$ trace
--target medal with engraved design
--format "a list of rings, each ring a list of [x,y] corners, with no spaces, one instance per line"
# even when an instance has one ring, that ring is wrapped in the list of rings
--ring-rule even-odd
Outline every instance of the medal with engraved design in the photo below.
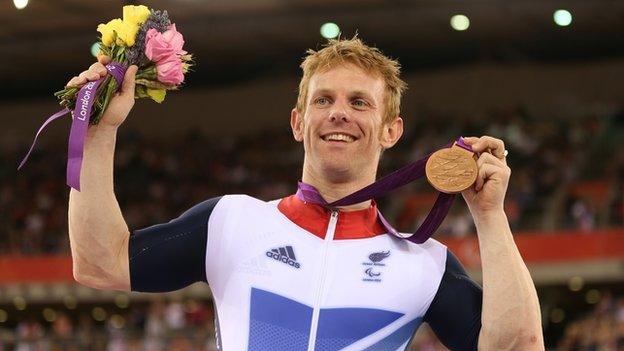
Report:
[[[476,161],[476,157],[474,153],[464,148],[459,146],[455,143],[452,147],[439,150],[432,154],[427,161],[425,169],[427,178],[430,184],[437,190],[444,193],[451,194],[459,193],[467,189],[474,184],[477,178],[477,173],[478,169]]]

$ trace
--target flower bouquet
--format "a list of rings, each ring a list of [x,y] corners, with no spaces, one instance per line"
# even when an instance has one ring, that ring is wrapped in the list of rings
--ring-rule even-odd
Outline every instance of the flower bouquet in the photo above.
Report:
[[[142,5],[138,6],[128,5],[123,7],[123,19],[114,19],[105,24],[100,24],[96,30],[102,34],[98,41],[101,54],[109,56],[113,62],[126,67],[130,65],[138,65],[138,71],[136,77],[135,98],[150,98],[159,103],[164,100],[167,90],[176,90],[184,80],[184,74],[188,72],[192,65],[192,55],[183,50],[184,40],[182,34],[177,31],[175,24],[171,23],[167,11],[151,10]],[[97,125],[111,97],[119,85],[113,75],[108,75],[97,90],[96,97],[89,123]],[[79,87],[70,87],[54,93],[61,101],[61,105],[70,109],[75,109]]]
[[[135,64],[138,68],[135,78],[135,98],[150,98],[159,103],[163,101],[167,91],[178,89],[184,80],[184,76],[193,66],[193,56],[183,50],[184,38],[169,18],[167,11],[151,10],[142,5],[138,6],[129,5],[123,7],[123,19],[114,19],[105,24],[100,24],[96,30],[101,34],[99,40],[100,54],[110,57],[112,61],[106,65],[108,75],[96,81],[91,81],[80,87],[68,87],[55,93],[64,109],[49,117],[40,128],[35,137],[30,149],[18,168],[24,165],[33,149],[40,133],[52,121],[73,111],[72,124],[69,139],[67,174],[67,184],[80,191],[80,173],[85,139],[88,126],[98,124],[110,100],[122,85],[126,68]]]

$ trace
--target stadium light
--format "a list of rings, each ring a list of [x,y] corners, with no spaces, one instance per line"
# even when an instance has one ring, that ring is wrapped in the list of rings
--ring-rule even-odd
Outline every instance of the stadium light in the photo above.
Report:
[[[463,31],[468,29],[470,25],[470,21],[468,17],[462,14],[452,15],[450,22],[451,26],[454,30],[461,31]]]
[[[15,298],[14,296],[13,302],[16,309],[21,311],[26,309],[27,304],[25,299],[21,296],[16,296]]]
[[[320,32],[323,37],[327,39],[332,39],[337,37],[340,33],[340,29],[338,25],[334,23],[329,22],[324,24],[320,27]]]
[[[13,0],[14,6],[19,10],[24,9],[28,4],[28,0]]]
[[[97,57],[100,51],[100,46],[98,42],[92,44],[91,49],[90,48],[91,54],[95,57]]]
[[[96,307],[92,309],[92,316],[94,320],[101,322],[105,320],[107,315],[106,311],[102,308],[100,307]]]
[[[568,284],[569,289],[574,292],[579,291],[583,288],[584,284],[584,281],[582,277],[578,276],[574,276],[569,279]]]
[[[72,310],[76,308],[77,306],[77,300],[74,296],[68,295],[66,295],[63,299],[64,303],[67,308],[68,309]]]
[[[118,294],[120,295],[116,295],[114,299],[115,301],[116,306],[123,309],[127,308],[129,305],[130,301],[128,296],[123,294]]]
[[[571,24],[572,20],[572,16],[570,12],[566,10],[562,9],[561,9],[554,11],[553,18],[555,23],[560,26],[567,26]]]
[[[45,308],[42,312],[44,319],[48,322],[54,322],[56,319],[56,312],[54,309],[50,308]]]
[[[123,328],[125,324],[125,320],[122,316],[118,314],[115,314],[111,316],[110,321],[113,328],[117,329],[121,329]]]
[[[601,298],[601,293],[596,289],[592,289],[588,291],[585,296],[585,299],[588,304],[595,304],[599,302]]]

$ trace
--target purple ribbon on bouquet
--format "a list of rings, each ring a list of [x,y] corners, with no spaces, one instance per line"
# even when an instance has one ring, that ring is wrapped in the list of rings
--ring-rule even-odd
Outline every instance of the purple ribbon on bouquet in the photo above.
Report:
[[[425,176],[425,167],[428,159],[432,153],[397,170],[381,178],[375,182],[353,193],[333,202],[329,203],[325,200],[315,187],[307,183],[299,182],[296,196],[303,201],[320,205],[327,208],[335,208],[341,206],[346,206],[358,203],[382,196],[388,192]],[[432,208],[422,224],[417,229],[414,234],[407,236],[402,235],[390,225],[378,209],[378,215],[383,225],[389,233],[397,237],[419,244],[425,243],[438,228],[448,213],[452,205],[455,195],[440,192]],[[461,137],[456,141],[456,145],[472,152],[472,148],[464,142]],[[454,144],[449,144],[444,147],[450,147]]]
[[[82,87],[79,91],[76,98],[76,105],[73,111],[73,119],[70,131],[68,147],[67,178],[67,185],[79,191],[80,191],[80,175],[84,149],[84,144],[91,114],[93,105],[97,97],[96,94],[98,87],[105,78],[102,78],[98,80],[89,82]],[[18,167],[18,171],[26,163],[34,147],[41,132],[53,121],[65,115],[71,111],[67,108],[64,109],[50,116],[42,125],[38,131],[28,152]],[[108,72],[117,81],[117,90],[121,87],[126,69],[125,65],[117,62],[113,62],[105,66]]]

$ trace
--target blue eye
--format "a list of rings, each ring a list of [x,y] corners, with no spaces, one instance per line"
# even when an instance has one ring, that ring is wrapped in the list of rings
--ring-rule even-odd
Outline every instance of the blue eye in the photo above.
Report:
[[[318,105],[325,105],[329,103],[329,99],[328,99],[324,97],[320,97],[315,100],[315,103]]]
[[[357,107],[366,107],[368,105],[364,100],[358,99],[353,101],[353,105]]]

